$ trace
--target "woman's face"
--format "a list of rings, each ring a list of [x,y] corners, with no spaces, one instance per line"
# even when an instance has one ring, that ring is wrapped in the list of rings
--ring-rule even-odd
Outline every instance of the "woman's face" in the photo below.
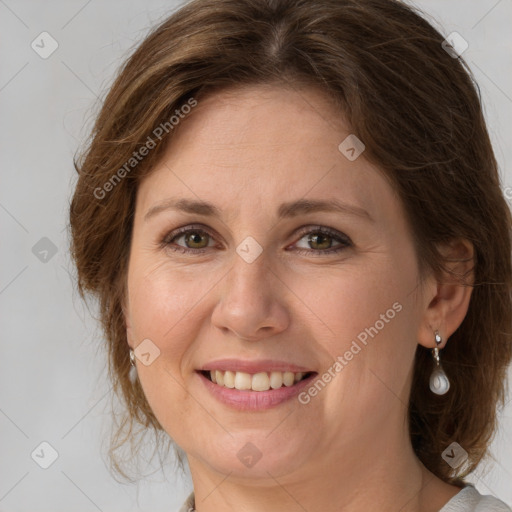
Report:
[[[351,133],[323,95],[315,89],[302,89],[299,93],[284,88],[252,86],[211,96],[201,101],[179,125],[165,156],[138,188],[128,275],[128,301],[125,309],[130,347],[138,347],[137,371],[150,407],[165,430],[187,453],[192,471],[205,471],[244,478],[292,477],[307,477],[327,464],[339,464],[340,453],[350,469],[405,439],[407,403],[414,355],[432,287],[420,288],[417,260],[401,203],[384,177],[369,163],[350,139],[338,147]],[[198,371],[213,369],[232,371],[234,375],[222,373],[227,385],[246,386],[272,387],[267,391],[244,391],[212,383]],[[298,370],[317,373],[291,386],[284,372]],[[307,203],[336,201],[340,209],[308,208]],[[199,201],[213,205],[199,207]]]

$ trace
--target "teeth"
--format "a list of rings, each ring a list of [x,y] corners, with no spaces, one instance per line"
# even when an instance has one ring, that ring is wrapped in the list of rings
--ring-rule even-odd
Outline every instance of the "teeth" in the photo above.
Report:
[[[230,388],[234,388],[235,386],[235,373],[230,371],[226,371],[224,374],[224,386]]]
[[[301,372],[282,372],[278,371],[266,372],[260,372],[252,375],[245,372],[238,372],[213,370],[215,371],[210,371],[210,377],[212,381],[218,385],[230,388],[241,390],[266,391],[270,389],[277,389],[283,386],[289,387],[300,381],[304,377],[305,373]]]
[[[282,372],[271,372],[270,377],[270,385],[273,389],[277,389],[281,387],[283,383],[283,376]]]
[[[235,382],[235,388],[239,390],[250,390],[252,387],[252,379],[250,374],[242,372],[236,372],[235,375],[234,384]]]
[[[251,385],[251,389],[255,391],[265,391],[270,389],[270,378],[266,372],[260,372],[252,376]],[[247,375],[249,374],[244,374]]]

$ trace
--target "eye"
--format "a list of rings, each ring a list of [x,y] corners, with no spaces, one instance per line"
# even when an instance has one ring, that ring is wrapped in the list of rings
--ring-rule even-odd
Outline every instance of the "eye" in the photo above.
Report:
[[[311,248],[320,250],[306,250],[302,249],[294,250],[300,254],[313,255],[322,255],[341,252],[344,249],[352,246],[353,244],[349,237],[342,233],[332,229],[320,226],[316,226],[312,229],[311,227],[301,231],[302,236],[301,240],[307,235],[308,237],[306,242]],[[339,244],[333,248],[332,243],[333,239],[339,242]]]
[[[180,228],[172,232],[165,236],[161,243],[162,246],[171,250],[186,253],[204,253],[209,243],[205,245],[204,241],[212,238],[208,232],[200,228],[191,226],[191,227]],[[183,238],[186,244],[190,244],[190,247],[178,245],[172,242]]]
[[[302,235],[299,241],[308,236],[306,243],[310,245],[310,249],[295,249],[299,254],[314,255],[322,255],[340,252],[344,249],[352,246],[353,244],[349,237],[333,229],[320,226],[315,226],[307,228],[303,228],[299,234]],[[188,226],[189,227],[180,228],[166,235],[160,243],[161,247],[184,253],[203,253],[210,247],[209,243],[213,238],[208,231],[198,227]],[[179,239],[183,239],[185,246],[176,243]],[[339,245],[332,247],[333,240],[337,241]]]

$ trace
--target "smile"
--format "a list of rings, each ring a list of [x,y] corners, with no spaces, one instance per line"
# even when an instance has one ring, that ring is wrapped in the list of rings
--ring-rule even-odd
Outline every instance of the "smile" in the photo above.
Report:
[[[222,387],[239,390],[239,391],[248,390],[260,392],[268,391],[271,389],[278,389],[284,386],[290,387],[313,374],[315,372],[283,372],[279,371],[261,372],[252,374],[245,372],[212,370],[210,371],[202,371],[201,373],[212,382]]]
[[[277,371],[250,373],[240,371],[206,370],[199,370],[195,372],[202,384],[213,398],[228,407],[241,411],[262,411],[272,408],[289,401],[298,396],[302,390],[308,386],[318,373],[314,372],[287,372]]]

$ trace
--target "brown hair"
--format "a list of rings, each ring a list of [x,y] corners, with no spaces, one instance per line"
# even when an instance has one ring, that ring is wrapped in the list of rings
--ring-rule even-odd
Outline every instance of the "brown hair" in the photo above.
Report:
[[[418,344],[409,407],[410,436],[416,455],[429,470],[446,482],[463,486],[462,477],[473,471],[486,454],[497,426],[496,406],[504,403],[507,367],[511,360],[511,214],[500,188],[497,165],[482,113],[479,91],[464,60],[450,56],[442,46],[444,37],[419,14],[399,0],[192,0],[151,31],[122,67],[97,117],[89,145],[76,166],[78,179],[70,207],[71,249],[78,271],[78,286],[81,296],[90,291],[99,299],[100,314],[109,350],[109,372],[116,393],[125,401],[126,412],[111,441],[111,462],[117,473],[127,478],[113,451],[131,439],[135,422],[158,433],[163,430],[149,407],[138,381],[133,387],[127,378],[130,365],[122,307],[137,184],[153,167],[174,133],[168,119],[192,97],[199,102],[205,95],[227,87],[271,83],[296,88],[308,84],[320,87],[339,107],[352,130],[366,145],[364,156],[381,168],[401,197],[413,234],[422,276],[430,269],[440,278],[447,271],[438,244],[457,239],[470,240],[475,250],[474,287],[467,315],[441,354],[452,388],[445,396],[431,394],[428,381],[432,366],[431,352]],[[453,469],[440,457],[444,449],[455,440],[469,453],[464,474]],[[125,163],[151,139],[156,146],[128,170]],[[163,135],[154,141],[155,127],[168,126]]]

